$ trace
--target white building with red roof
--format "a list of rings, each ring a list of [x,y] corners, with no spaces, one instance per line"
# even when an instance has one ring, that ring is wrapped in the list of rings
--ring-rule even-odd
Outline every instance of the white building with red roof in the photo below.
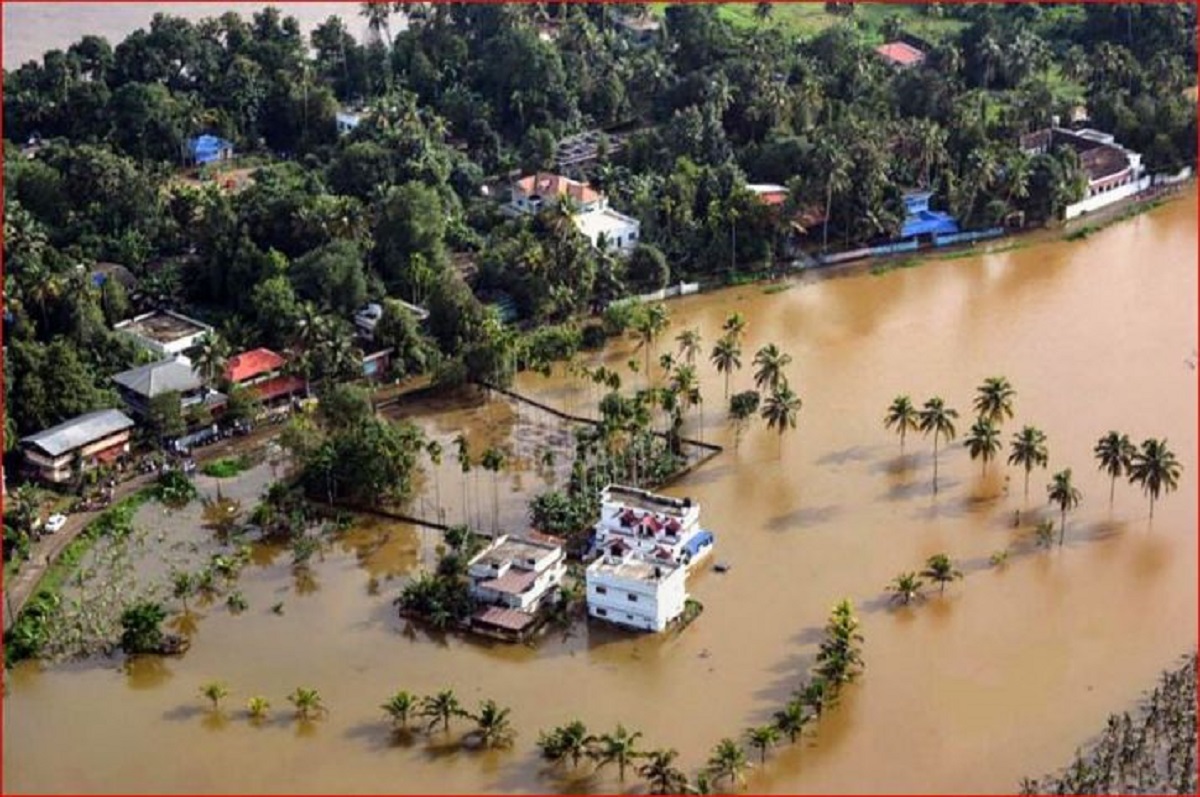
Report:
[[[699,525],[700,505],[687,498],[679,499],[625,486],[610,485],[601,493],[601,511],[599,520],[594,528],[593,548],[602,548],[613,541],[620,541],[636,553],[661,557],[670,562],[688,568],[695,562],[707,556],[713,550],[714,536]]]
[[[640,238],[640,221],[610,208],[607,197],[586,183],[555,174],[539,172],[522,178],[513,184],[509,212],[515,215],[532,214],[561,205],[565,198],[571,205],[573,222],[582,234],[598,249],[602,242],[619,253],[628,253],[636,246]]]

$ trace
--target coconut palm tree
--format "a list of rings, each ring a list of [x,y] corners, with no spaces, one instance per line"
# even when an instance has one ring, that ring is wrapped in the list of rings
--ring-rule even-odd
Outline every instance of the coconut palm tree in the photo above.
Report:
[[[779,437],[779,453],[781,456],[783,435],[788,429],[796,429],[798,413],[802,406],[802,401],[791,389],[785,380],[779,387],[775,388],[763,404],[761,412],[762,417],[767,423],[768,428],[777,430]]]
[[[472,463],[468,441],[463,433],[459,433],[453,441],[456,448],[456,455],[463,477],[462,485],[463,501],[462,509],[463,513],[463,525],[469,525],[469,517],[468,476],[471,470]]]
[[[760,763],[765,764],[767,750],[778,743],[780,736],[780,731],[775,725],[766,725],[748,728],[746,734],[749,744],[760,751]]]
[[[977,393],[973,407],[980,419],[988,420],[994,425],[999,426],[1004,420],[1013,418],[1013,398],[1017,394],[1005,377],[989,377],[977,389]]]
[[[810,710],[812,717],[819,718],[825,710],[833,705],[836,700],[836,692],[826,679],[818,676],[805,683],[795,692],[794,699]]]
[[[943,594],[946,584],[963,577],[962,572],[954,568],[953,564],[947,555],[943,553],[932,555],[927,561],[926,569],[922,571],[921,575],[939,584],[939,592]]]
[[[666,308],[661,302],[650,306],[643,312],[634,324],[634,329],[639,342],[639,348],[645,348],[646,363],[645,368],[648,377],[650,373],[650,362],[651,350],[655,342],[669,326],[670,322],[669,314]]]
[[[771,343],[757,351],[753,360],[753,365],[757,367],[754,377],[756,388],[761,390],[765,387],[773,391],[786,380],[783,370],[792,362],[791,356],[780,351],[776,344]]]
[[[450,719],[454,717],[463,716],[464,712],[457,698],[452,690],[443,690],[434,695],[423,698],[421,704],[420,715],[431,719],[427,729],[431,730],[440,722],[443,727],[443,732],[448,732]]]
[[[203,376],[206,385],[210,387],[215,386],[217,379],[223,375],[229,350],[228,344],[215,332],[210,332],[200,339],[195,360],[197,368]]]
[[[998,429],[989,418],[981,417],[976,420],[964,441],[964,445],[968,448],[972,461],[980,457],[983,462],[983,472],[986,473],[988,464],[1002,448]]]
[[[898,575],[888,587],[887,590],[893,593],[890,601],[908,605],[912,600],[924,597],[921,590],[924,585],[922,581],[918,579],[916,573],[909,572]]]
[[[673,763],[679,753],[674,749],[658,749],[645,754],[646,763],[638,767],[638,774],[647,780],[652,794],[681,794],[687,786],[687,777],[682,771],[675,767]]]
[[[596,746],[589,753],[595,761],[597,770],[610,763],[616,763],[618,767],[619,779],[623,782],[626,767],[640,755],[636,745],[643,734],[639,732],[630,733],[623,725],[619,724],[615,732],[601,735],[596,741]]]
[[[318,691],[314,689],[303,687],[297,687],[287,699],[295,708],[297,716],[303,720],[308,720],[317,715],[327,713],[327,710]]]
[[[793,698],[780,710],[776,712],[773,717],[776,727],[781,733],[787,735],[791,743],[795,743],[797,738],[811,719],[810,715],[806,714],[803,703],[798,698]]]
[[[899,434],[900,438],[901,453],[903,453],[907,431],[916,431],[919,427],[919,415],[908,395],[901,395],[894,399],[888,409],[883,422],[886,429],[890,430],[895,428]]]
[[[736,343],[740,345],[741,339],[745,332],[747,325],[746,319],[742,313],[738,312],[733,312],[728,315],[722,326],[722,331]]]
[[[725,398],[729,398],[729,384],[731,373],[736,369],[741,369],[741,348],[731,334],[727,334],[718,340],[714,346],[710,356],[711,361],[720,373],[724,374]]]
[[[1170,493],[1177,489],[1182,467],[1177,461],[1174,454],[1167,447],[1167,441],[1152,438],[1144,441],[1140,450],[1133,453],[1129,476],[1131,483],[1141,484],[1145,493],[1150,496],[1150,518],[1153,519],[1154,503],[1162,492]]]
[[[490,447],[483,452],[480,465],[492,474],[493,502],[494,513],[493,520],[493,531],[498,527],[498,474],[506,465],[506,459],[503,451],[495,447]]]
[[[1015,433],[1011,442],[1010,454],[1008,458],[1008,464],[1020,464],[1025,469],[1025,481],[1024,496],[1028,500],[1028,491],[1029,475],[1034,466],[1047,467],[1048,461],[1048,453],[1046,443],[1046,435],[1035,427],[1026,426],[1019,432]]]
[[[224,683],[215,681],[203,684],[200,688],[200,695],[211,703],[213,712],[220,711],[220,702],[231,693]]]
[[[689,328],[680,333],[676,338],[679,345],[679,350],[680,356],[684,358],[689,365],[694,365],[695,361],[701,350],[701,344],[702,338],[698,328]]]
[[[957,411],[951,408],[946,407],[943,400],[939,397],[934,397],[926,401],[919,415],[919,430],[927,436],[932,432],[934,443],[934,466],[933,489],[935,496],[938,489],[937,481],[938,463],[938,444],[939,438],[943,438],[949,443],[956,435],[953,421],[958,417]]]
[[[392,12],[391,3],[377,1],[371,2],[360,2],[360,15],[367,19],[368,30],[371,35],[377,38],[383,37],[389,45],[391,44],[390,27],[388,21]]]
[[[397,728],[403,728],[407,727],[410,716],[417,707],[418,700],[416,696],[402,689],[390,697],[386,703],[380,706],[388,715]]]
[[[1060,547],[1064,544],[1066,516],[1067,511],[1078,506],[1081,500],[1082,494],[1072,483],[1072,471],[1068,468],[1052,476],[1052,481],[1047,488],[1048,496],[1051,503],[1057,504],[1061,512],[1061,518],[1059,542]]]
[[[596,740],[595,736],[589,734],[585,724],[578,720],[574,720],[566,725],[557,727],[549,734],[544,733],[540,735],[538,743],[546,757],[557,761],[571,758],[573,768],[578,768],[581,759],[588,754]]]
[[[730,783],[744,784],[745,778],[745,772],[750,766],[746,759],[744,751],[736,741],[730,738],[724,738],[715,747],[707,762],[707,772],[717,781],[726,780]]]
[[[1094,454],[1101,470],[1110,475],[1110,509],[1113,503],[1115,491],[1115,482],[1118,477],[1130,474],[1133,458],[1136,453],[1137,449],[1127,435],[1111,431],[1099,439],[1094,449]]]
[[[475,714],[464,714],[476,723],[476,727],[471,733],[483,746],[489,748],[506,747],[512,744],[515,732],[508,717],[511,709],[499,707],[494,700],[488,699],[481,703],[479,712]]]

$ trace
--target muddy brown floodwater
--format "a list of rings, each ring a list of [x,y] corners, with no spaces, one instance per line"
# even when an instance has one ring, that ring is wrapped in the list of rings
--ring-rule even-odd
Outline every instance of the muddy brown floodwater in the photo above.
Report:
[[[421,534],[411,527],[378,525],[353,533],[327,552],[300,586],[284,555],[247,569],[240,587],[252,607],[239,617],[216,611],[200,622],[187,656],[126,670],[106,659],[44,670],[26,665],[12,673],[4,706],[5,791],[481,792],[618,789],[614,773],[568,781],[546,772],[534,748],[538,731],[577,717],[601,731],[621,722],[644,732],[647,746],[677,746],[689,771],[700,765],[713,744],[769,717],[813,660],[818,630],[835,599],[852,598],[862,617],[867,673],[802,746],[780,748],[748,781],[752,792],[1012,792],[1022,776],[1055,770],[1197,641],[1196,425],[1197,239],[1195,194],[1186,197],[1078,242],[1058,242],[887,273],[810,281],[773,294],[753,285],[673,302],[672,334],[696,324],[710,346],[726,313],[738,309],[750,319],[745,360],[762,343],[775,342],[795,357],[788,375],[804,401],[799,428],[781,443],[757,424],[743,441],[669,489],[697,499],[729,573],[698,573],[690,587],[707,609],[681,636],[631,637],[580,624],[529,649],[430,637],[398,620],[390,602],[417,563]],[[879,421],[893,395],[942,396],[966,416],[975,385],[1000,373],[1015,384],[1017,415],[1004,432],[1030,422],[1048,433],[1051,470],[1033,473],[1030,504],[1042,510],[1049,473],[1070,466],[1085,498],[1069,519],[1066,547],[1034,551],[1011,517],[1021,502],[1021,473],[995,462],[985,478],[958,442],[943,452],[938,497],[930,491],[930,444],[910,438],[908,464]],[[470,706],[489,696],[510,707],[519,735],[513,751],[461,753],[439,736],[395,747],[378,706],[395,689],[426,693],[449,686]],[[1115,427],[1136,439],[1165,435],[1185,468],[1180,490],[1159,503],[1152,527],[1142,494],[1118,484],[1114,507],[1090,452],[1098,436]],[[913,609],[889,611],[882,602],[885,584],[939,550],[949,553],[968,575]],[[318,687],[331,711],[326,720],[301,728],[284,716],[284,696],[299,684]],[[527,376],[519,389],[565,407],[586,395],[562,377]],[[731,440],[720,411],[723,383],[705,364],[706,439]],[[225,680],[234,692],[224,723],[205,715],[196,689],[211,678]],[[272,698],[277,719],[254,728],[239,707],[254,693]],[[628,376],[629,343],[618,343],[601,357]],[[461,486],[448,469],[439,488],[454,515]],[[988,567],[990,553],[1014,548],[1005,568]],[[743,390],[752,377],[746,367],[733,380]]]

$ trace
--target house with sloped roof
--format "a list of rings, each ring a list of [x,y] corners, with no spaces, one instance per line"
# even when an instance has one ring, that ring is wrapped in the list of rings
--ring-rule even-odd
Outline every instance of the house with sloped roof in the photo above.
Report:
[[[1142,165],[1142,156],[1117,143],[1111,134],[1088,128],[1073,130],[1055,126],[1021,136],[1018,142],[1023,152],[1030,155],[1043,154],[1063,145],[1075,151],[1088,180],[1087,190],[1081,201],[1065,207],[1064,216],[1068,220],[1130,197],[1149,187],[1152,181]]]
[[[666,561],[688,568],[712,552],[715,539],[713,534],[700,526],[700,505],[688,498],[676,498],[622,485],[608,485],[601,493],[600,518],[594,527],[593,548],[602,548],[613,541],[619,541],[637,553],[665,557]]]
[[[607,197],[586,183],[555,174],[538,172],[513,183],[508,212],[514,215],[533,214],[570,202],[572,220],[579,231],[597,248],[603,245],[621,253],[630,253],[640,240],[640,222],[609,207]]]
[[[891,66],[900,69],[904,69],[922,65],[926,59],[926,53],[921,49],[906,41],[896,40],[877,46],[874,51]]]
[[[168,393],[176,393],[180,396],[181,412],[196,406],[203,405],[211,408],[222,406],[227,398],[223,394],[204,388],[200,375],[184,358],[174,358],[141,366],[114,375],[112,379],[123,401],[135,417],[143,420],[148,416],[151,401],[158,396]]]
[[[227,360],[223,378],[228,384],[249,389],[265,406],[283,402],[306,390],[306,382],[301,376],[283,373],[287,362],[282,355],[265,348],[257,348],[237,355]]]
[[[184,144],[184,156],[187,161],[196,165],[205,165],[234,159],[234,145],[230,141],[211,134],[203,134],[186,140]]]
[[[20,440],[26,468],[30,474],[46,482],[60,484],[70,481],[77,467],[84,471],[93,469],[103,464],[109,464],[130,451],[130,439],[135,422],[117,409],[104,409],[79,416]]]

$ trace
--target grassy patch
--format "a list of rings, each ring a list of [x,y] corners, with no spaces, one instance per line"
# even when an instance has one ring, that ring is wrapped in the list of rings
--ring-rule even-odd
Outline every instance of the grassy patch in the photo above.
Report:
[[[133,515],[140,506],[152,497],[154,488],[144,488],[115,504],[90,523],[88,527],[65,548],[58,558],[47,570],[34,589],[35,594],[45,592],[57,594],[62,585],[78,567],[84,556],[99,539],[128,533]]]
[[[769,286],[763,289],[763,293],[767,295],[771,295],[783,292],[788,290],[793,286],[789,283],[783,283],[785,284],[780,284]]]
[[[922,258],[914,257],[908,257],[902,259],[882,262],[878,263],[871,267],[870,272],[873,275],[882,275],[898,269],[905,269],[914,267],[918,265],[922,262]]]
[[[249,459],[245,456],[220,458],[206,464],[201,468],[201,472],[208,476],[216,478],[232,478],[251,466]]]

